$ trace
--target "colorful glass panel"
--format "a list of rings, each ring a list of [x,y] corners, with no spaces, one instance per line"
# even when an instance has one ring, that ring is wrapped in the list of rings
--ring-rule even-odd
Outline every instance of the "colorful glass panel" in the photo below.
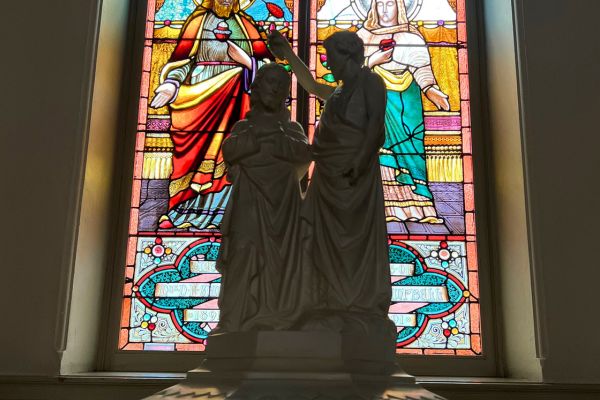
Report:
[[[219,244],[219,227],[230,190],[220,147],[234,123],[243,117],[249,106],[249,89],[256,71],[263,63],[273,61],[265,42],[267,32],[276,29],[285,34],[296,48],[298,40],[298,8],[295,0],[235,0],[231,11],[219,1],[184,0],[149,0],[147,13],[133,187],[119,348],[125,350],[203,351],[207,334],[215,327],[219,316],[217,305],[220,278],[214,268]],[[294,82],[290,102],[292,117],[297,113],[296,86]]]
[[[465,17],[465,0],[320,0],[312,2],[311,17],[311,49],[310,68],[322,83],[337,85],[328,67],[323,40],[341,29],[356,31],[365,43],[366,64],[382,77],[387,86],[386,139],[380,155],[388,227],[393,295],[390,316],[397,326],[397,353],[473,356],[481,354],[480,317],[476,247],[468,68]],[[321,101],[313,97],[310,101],[309,136],[314,135],[323,105]]]
[[[386,118],[386,142],[381,154],[388,224],[393,297],[389,315],[398,328],[397,347],[398,353],[470,356],[481,354],[480,318],[469,102],[469,89],[464,0],[404,0],[382,2],[380,13],[399,20],[390,27],[377,26],[379,14],[368,24],[372,0],[312,0],[310,24],[299,24],[298,0],[246,0],[240,2],[240,11],[230,19],[211,17],[200,8],[197,0],[149,0],[145,41],[132,200],[119,347],[123,350],[203,351],[208,333],[216,326],[219,316],[217,300],[221,279],[214,266],[219,247],[218,225],[229,194],[219,149],[232,124],[242,116],[252,72],[263,62],[265,32],[274,28],[286,33],[297,50],[299,27],[308,31],[310,42],[310,68],[321,81],[335,86],[321,42],[340,29],[356,30],[364,38],[368,57],[379,51],[380,60],[371,59],[371,67],[385,79],[388,90],[388,110]],[[178,99],[165,107],[155,103],[157,91],[164,82],[175,85]],[[320,100],[309,98],[308,135],[313,138],[322,107]],[[245,65],[231,59],[224,39],[223,34],[250,56]],[[289,104],[295,117],[297,105],[295,79]]]

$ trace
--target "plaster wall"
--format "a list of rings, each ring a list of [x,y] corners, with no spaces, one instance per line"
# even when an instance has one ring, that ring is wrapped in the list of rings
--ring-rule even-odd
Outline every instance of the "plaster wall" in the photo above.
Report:
[[[595,309],[598,304],[598,283],[600,279],[600,262],[596,256],[599,241],[600,213],[595,209],[600,203],[599,175],[600,169],[600,130],[598,126],[598,111],[600,107],[600,43],[597,39],[597,17],[600,13],[600,3],[596,0],[516,0],[519,64],[522,101],[522,120],[531,249],[539,315],[539,354],[543,361],[544,380],[558,382],[600,382],[600,343],[597,339],[600,323]]]
[[[533,293],[525,201],[525,189],[521,145],[521,134],[518,99],[518,77],[516,73],[516,57],[513,7],[510,1],[484,0],[483,7],[484,22],[483,26],[485,57],[482,63],[487,92],[488,104],[484,109],[488,112],[487,124],[483,130],[486,137],[489,176],[485,180],[488,185],[491,217],[488,223],[492,237],[491,252],[494,265],[492,283],[498,295],[496,305],[496,323],[502,333],[499,337],[500,356],[504,375],[511,378],[541,380],[541,367],[536,350],[535,312],[533,305]]]
[[[2,1],[0,32],[2,40],[0,99],[0,172],[2,185],[0,199],[2,228],[0,241],[5,249],[1,258],[0,299],[3,308],[0,325],[0,374],[17,375],[54,375],[59,368],[62,326],[65,294],[71,289],[68,275],[76,241],[87,126],[89,122],[89,107],[99,1],[63,0]]]
[[[130,3],[122,0],[103,0],[90,123],[90,131],[82,196],[78,239],[73,274],[73,287],[71,298],[63,304],[69,309],[68,325],[63,328],[59,351],[63,351],[61,374],[95,370],[97,366],[97,348],[105,345],[101,334],[108,302],[98,301],[105,298],[106,273],[110,273],[116,253],[114,242],[115,225],[119,220],[115,211],[120,206],[116,195],[119,189],[118,178],[126,168],[115,168],[123,151],[128,148],[124,144],[123,136],[129,131],[123,128],[123,120],[128,108],[121,91],[128,90],[121,82],[127,73],[126,60],[127,27]]]

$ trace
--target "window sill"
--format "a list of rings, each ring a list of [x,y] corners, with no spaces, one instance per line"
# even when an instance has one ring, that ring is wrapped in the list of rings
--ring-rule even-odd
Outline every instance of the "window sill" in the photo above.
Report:
[[[179,383],[185,378],[185,373],[142,373],[120,372],[94,372],[65,375],[54,377],[30,376],[0,376],[0,399],[22,400],[34,398],[47,399],[76,399],[85,398],[90,400],[111,399],[138,399]],[[600,384],[548,383],[534,382],[522,380],[499,378],[437,377],[418,377],[417,381],[429,390],[451,399],[466,399],[491,400],[511,398],[513,400],[525,399],[530,400],[556,400],[568,398],[570,400],[600,398]],[[53,393],[52,397],[40,397],[38,393],[47,396]]]

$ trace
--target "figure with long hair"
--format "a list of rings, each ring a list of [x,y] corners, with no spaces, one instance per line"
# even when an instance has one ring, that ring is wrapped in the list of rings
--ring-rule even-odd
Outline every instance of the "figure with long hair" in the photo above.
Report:
[[[448,96],[441,91],[437,84],[431,65],[431,61],[426,42],[418,30],[411,25],[407,17],[404,0],[373,0],[367,19],[357,34],[365,43],[366,65],[384,79],[387,96],[387,108],[385,118],[386,135],[380,157],[387,217],[388,221],[408,221],[426,223],[444,223],[438,216],[434,204],[433,196],[429,188],[428,181],[424,141],[425,132],[422,93],[441,110],[449,111],[450,107]]]

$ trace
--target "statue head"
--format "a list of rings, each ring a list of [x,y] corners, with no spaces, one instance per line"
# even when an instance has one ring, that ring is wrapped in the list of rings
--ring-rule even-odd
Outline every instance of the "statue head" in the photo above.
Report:
[[[212,10],[215,14],[221,18],[229,18],[232,13],[236,13],[240,11],[240,7],[239,0],[203,0],[201,6],[202,7],[208,10]]]
[[[289,73],[280,65],[276,63],[269,63],[264,65],[259,69],[251,86],[251,103],[253,110],[260,109],[269,113],[287,112],[286,101],[289,95],[290,90],[291,80]]]
[[[364,24],[364,27],[369,30],[379,29],[380,28],[400,25],[401,26],[406,26],[408,31],[408,25],[409,23],[404,0],[372,0],[370,9],[366,20]]]
[[[364,53],[364,42],[356,33],[348,31],[341,31],[335,33],[326,39],[322,45],[326,48],[328,64],[335,79],[339,80],[343,79],[343,75],[349,63],[355,63],[359,66],[363,66],[365,58]]]

